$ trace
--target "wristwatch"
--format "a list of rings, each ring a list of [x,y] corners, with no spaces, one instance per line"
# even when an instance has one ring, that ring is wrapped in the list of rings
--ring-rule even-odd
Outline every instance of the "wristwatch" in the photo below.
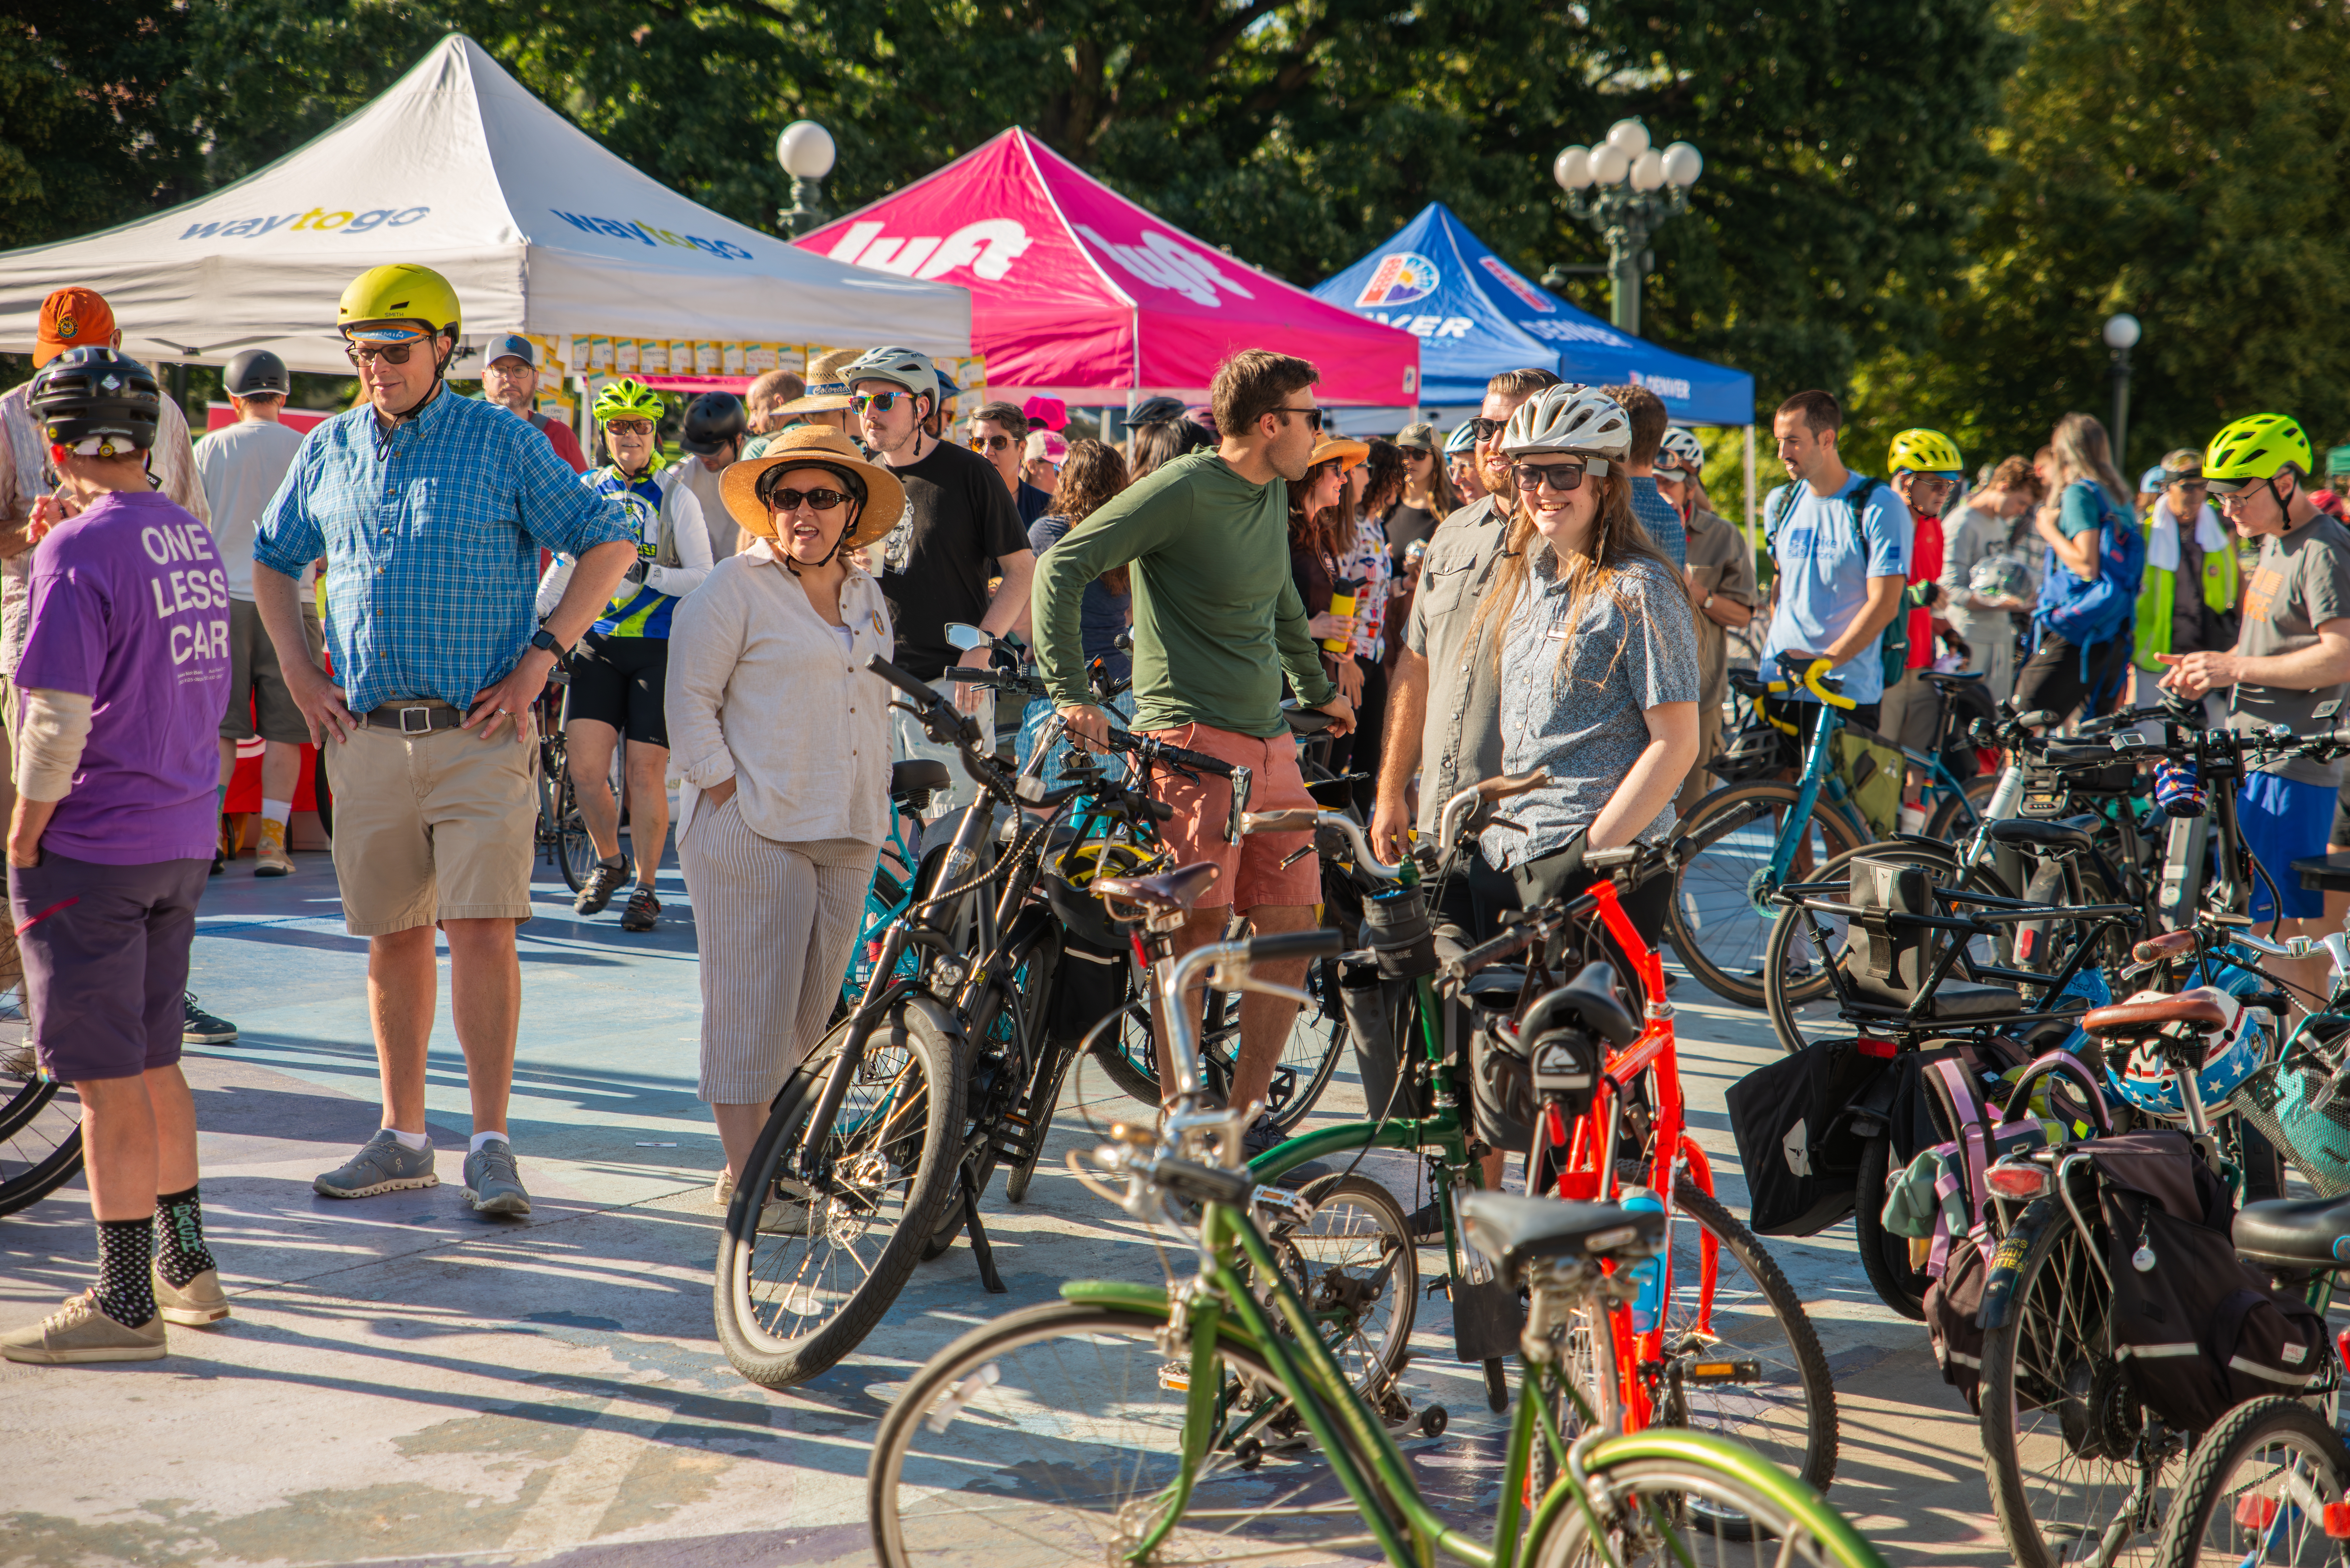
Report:
[[[547,652],[560,663],[565,659],[567,650],[551,631],[541,625],[530,639],[530,646]]]

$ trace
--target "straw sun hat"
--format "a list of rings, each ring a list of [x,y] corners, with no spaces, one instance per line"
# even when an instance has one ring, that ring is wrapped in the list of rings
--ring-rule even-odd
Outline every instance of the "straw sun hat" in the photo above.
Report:
[[[861,357],[862,350],[847,349],[826,352],[811,358],[806,367],[804,396],[783,404],[775,412],[785,415],[848,410],[854,405],[842,370]]]
[[[774,435],[761,456],[727,466],[721,479],[721,495],[733,520],[757,537],[772,541],[778,536],[772,514],[757,495],[758,482],[771,469],[815,466],[857,479],[866,494],[840,550],[856,549],[888,535],[904,512],[905,494],[901,482],[885,467],[866,461],[846,434],[827,427],[796,425]]]

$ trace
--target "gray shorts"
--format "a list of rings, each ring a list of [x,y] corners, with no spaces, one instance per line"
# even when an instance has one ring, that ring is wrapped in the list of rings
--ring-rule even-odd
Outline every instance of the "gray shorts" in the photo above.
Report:
[[[265,741],[299,744],[310,740],[308,730],[285,680],[274,647],[252,600],[232,599],[230,622],[231,688],[218,734],[225,740],[245,740],[258,734]],[[302,618],[309,657],[316,662],[323,647],[323,630],[317,617],[306,610]]]

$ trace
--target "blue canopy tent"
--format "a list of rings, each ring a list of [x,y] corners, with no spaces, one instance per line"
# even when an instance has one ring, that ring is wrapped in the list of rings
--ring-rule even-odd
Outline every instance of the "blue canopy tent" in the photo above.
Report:
[[[1482,400],[1486,380],[1503,370],[1528,366],[1554,369],[1567,379],[1591,384],[1642,384],[1658,392],[1676,423],[1749,427],[1753,419],[1753,380],[1750,375],[1660,348],[1627,335],[1528,281],[1502,260],[1441,203],[1432,202],[1387,243],[1311,291],[1317,296],[1385,325],[1411,332],[1421,339],[1421,401],[1431,408],[1472,408]]]

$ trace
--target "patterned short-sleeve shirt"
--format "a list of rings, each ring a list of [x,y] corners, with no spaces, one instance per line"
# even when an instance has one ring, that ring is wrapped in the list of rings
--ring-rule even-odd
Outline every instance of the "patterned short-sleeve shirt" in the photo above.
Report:
[[[1547,544],[1541,544],[1503,637],[1500,718],[1505,772],[1517,774],[1541,765],[1550,772],[1550,783],[1511,802],[1505,815],[1524,828],[1490,827],[1479,841],[1486,860],[1499,868],[1523,864],[1565,845],[1573,828],[1593,823],[1651,741],[1645,710],[1665,703],[1698,700],[1699,669],[1692,611],[1685,587],[1671,571],[1646,558],[1635,558],[1617,571],[1609,587],[1586,593],[1576,627],[1565,624],[1571,592]],[[1659,842],[1676,821],[1670,805],[1636,836],[1643,842]]]

